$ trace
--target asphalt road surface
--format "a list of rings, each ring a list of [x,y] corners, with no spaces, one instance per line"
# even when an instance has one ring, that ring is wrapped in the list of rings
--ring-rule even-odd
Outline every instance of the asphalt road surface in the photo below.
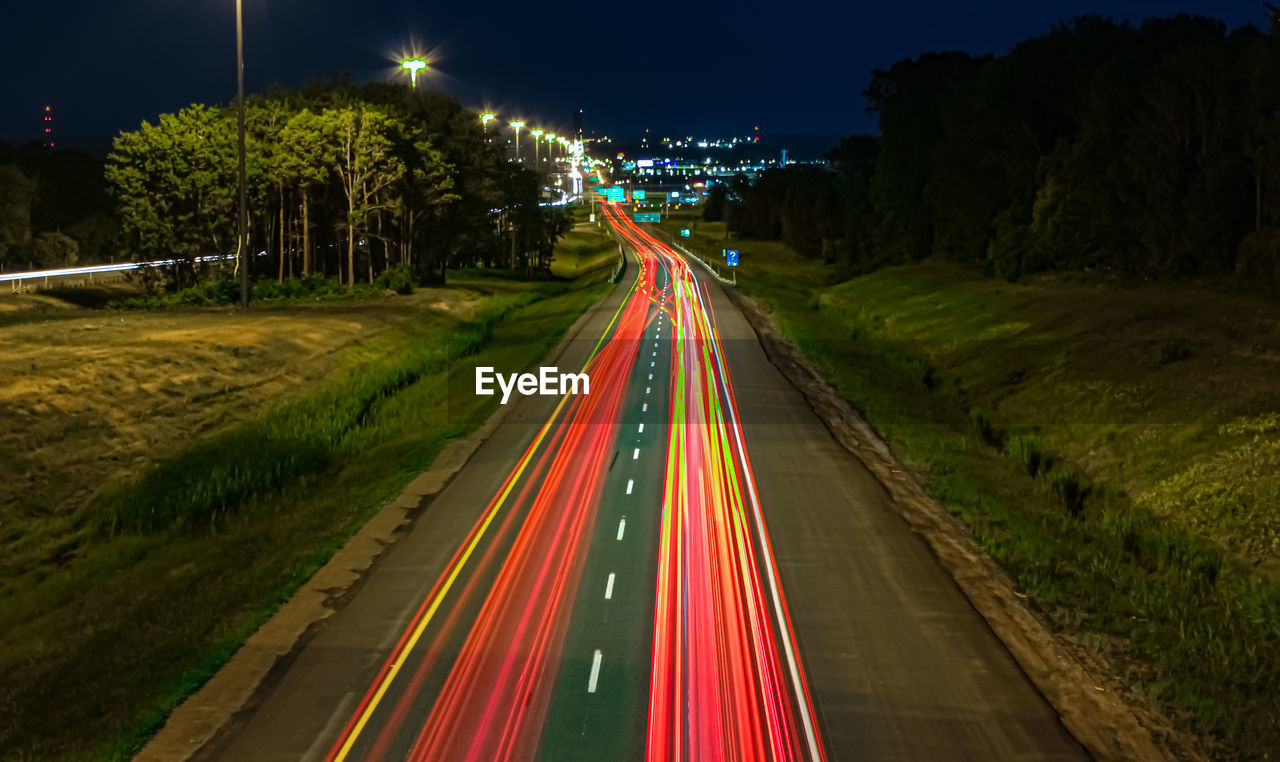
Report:
[[[718,286],[612,209],[613,226],[628,241],[633,267],[552,363],[562,371],[588,371],[591,394],[519,398],[501,425],[340,606],[265,683],[249,707],[197,756],[206,760],[769,760],[1080,760],[1085,754],[918,537],[899,518],[875,478],[834,441],[802,397],[766,359],[749,324]]]

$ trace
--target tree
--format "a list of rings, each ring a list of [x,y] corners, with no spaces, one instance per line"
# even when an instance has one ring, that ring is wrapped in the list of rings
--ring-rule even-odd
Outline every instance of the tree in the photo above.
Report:
[[[31,207],[35,192],[35,184],[17,167],[10,165],[0,165],[0,263],[7,267],[20,266],[24,261],[31,238]]]
[[[347,273],[349,287],[355,284],[355,243],[360,234],[366,232],[371,214],[386,207],[386,191],[404,170],[403,164],[391,151],[391,141],[388,135],[391,119],[385,112],[361,103],[340,109],[326,109],[323,113],[326,128],[336,137],[338,149],[335,170],[340,180],[341,190],[346,203]],[[370,265],[370,282],[372,278],[372,265]]]
[[[708,197],[703,208],[703,220],[709,222],[715,222],[723,220],[725,216],[727,199],[727,186],[718,183],[709,186]]]
[[[197,260],[201,255],[234,253],[231,243],[235,238],[236,151],[232,121],[225,111],[194,104],[174,114],[162,114],[156,126],[144,121],[138,131],[120,133],[108,158],[106,176],[120,215],[122,240],[138,259],[173,257],[180,263],[176,270],[180,283],[184,272],[193,274]]]
[[[69,267],[78,263],[79,247],[76,241],[70,237],[60,232],[44,232],[36,236],[32,243],[33,257],[38,266],[47,268],[58,267]]]
[[[291,116],[280,133],[280,150],[278,156],[282,171],[294,180],[299,194],[300,204],[302,244],[302,273],[309,276],[312,268],[312,251],[310,211],[312,198],[328,179],[337,160],[338,146],[335,133],[331,130],[325,130],[325,119],[306,107]]]

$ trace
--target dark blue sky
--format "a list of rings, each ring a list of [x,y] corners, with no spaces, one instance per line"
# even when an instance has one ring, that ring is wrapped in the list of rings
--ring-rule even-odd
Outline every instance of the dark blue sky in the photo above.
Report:
[[[832,0],[565,3],[494,0],[245,0],[247,83],[251,91],[276,83],[295,87],[311,76],[342,71],[364,80],[393,74],[392,56],[415,40],[433,54],[440,85],[469,104],[566,126],[576,107],[586,108],[586,128],[623,135],[651,127],[656,132],[744,132],[758,122],[763,132],[841,134],[875,129],[860,97],[871,70],[929,50],[958,49],[976,53],[1001,52],[1020,39],[1042,32],[1058,20],[1089,12],[1131,19],[1185,12],[1216,16],[1233,27],[1263,20],[1258,0],[1129,1],[1009,0],[981,3],[887,0],[878,3]],[[0,16],[6,28],[0,61],[6,74],[0,105],[0,135],[12,141],[37,137],[41,104],[53,103],[61,136],[102,139],[190,102],[227,102],[234,93],[234,1],[230,0],[30,0],[9,5]]]

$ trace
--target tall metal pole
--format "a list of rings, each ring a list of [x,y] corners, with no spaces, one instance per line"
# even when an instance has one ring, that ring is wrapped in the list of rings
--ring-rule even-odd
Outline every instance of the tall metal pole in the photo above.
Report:
[[[248,229],[246,163],[245,112],[242,6],[242,0],[236,0],[237,46],[238,164],[238,262],[240,289],[240,305],[243,310],[249,307],[249,271],[250,261],[248,249]]]

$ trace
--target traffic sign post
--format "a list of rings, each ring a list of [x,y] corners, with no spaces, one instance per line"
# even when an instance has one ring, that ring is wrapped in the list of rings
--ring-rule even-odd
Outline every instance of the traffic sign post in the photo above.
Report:
[[[739,254],[739,250],[725,250],[727,265],[731,267],[738,265]]]

